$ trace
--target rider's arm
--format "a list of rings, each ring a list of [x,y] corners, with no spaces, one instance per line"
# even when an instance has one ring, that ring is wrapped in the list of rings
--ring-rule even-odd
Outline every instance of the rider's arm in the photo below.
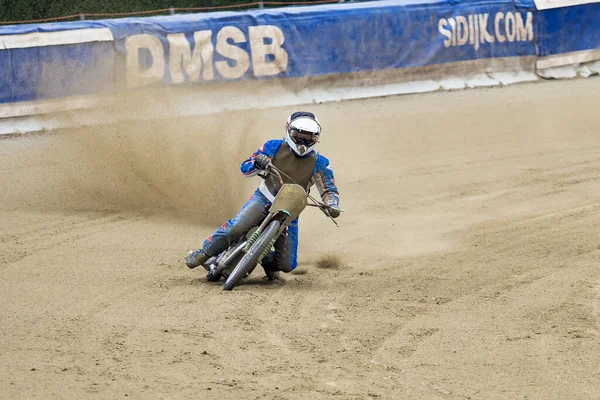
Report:
[[[267,157],[272,158],[281,144],[281,140],[272,140],[267,142],[250,157],[244,161],[241,165],[241,171],[246,177],[250,177],[255,175],[260,171],[255,167],[254,162],[255,158],[260,154],[266,155]]]
[[[319,154],[319,158],[311,182],[316,185],[322,199],[324,203],[333,206],[339,206],[340,198],[339,192],[335,182],[334,174],[329,162],[326,158]]]

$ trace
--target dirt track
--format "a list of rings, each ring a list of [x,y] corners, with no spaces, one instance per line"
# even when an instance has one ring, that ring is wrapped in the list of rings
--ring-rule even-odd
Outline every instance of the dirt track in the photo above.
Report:
[[[182,257],[243,203],[258,181],[245,181],[238,173],[238,163],[266,139],[281,136],[288,109],[221,115],[195,120],[149,122],[0,140],[0,398],[179,398],[252,399],[256,398],[431,399],[598,399],[600,391],[600,116],[598,109],[600,78],[585,80],[369,100],[313,106],[325,126],[321,151],[332,160],[346,212],[339,229],[310,209],[301,220],[301,267],[282,284],[265,283],[258,274],[247,284],[228,294],[182,264]],[[316,269],[315,260],[332,250],[343,256],[341,269]]]

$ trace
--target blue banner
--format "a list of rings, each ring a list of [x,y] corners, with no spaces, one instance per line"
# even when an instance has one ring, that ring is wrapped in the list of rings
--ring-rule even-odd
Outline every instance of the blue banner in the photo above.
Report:
[[[49,46],[0,50],[0,103],[4,103],[65,97],[74,95],[97,94],[108,91],[114,91],[114,47],[112,43],[103,42],[92,44],[74,44],[62,46]]]
[[[542,56],[600,48],[600,3],[538,11],[531,0],[390,0],[384,1],[234,12],[187,14],[164,17],[138,18],[0,27],[0,103],[11,103],[114,91],[118,88],[132,88],[163,84],[202,83],[256,79],[290,78],[396,69],[502,57]]]
[[[600,3],[595,3],[568,7],[564,7],[545,10],[539,13],[538,22],[539,28],[539,56],[543,57],[565,53],[589,50],[600,49]]]
[[[533,4],[516,6],[513,1],[387,1],[272,10],[242,13],[223,13],[131,20],[127,23],[116,21],[107,25],[113,33],[118,53],[127,58],[128,83],[133,86],[150,84],[153,80],[169,83],[286,77],[300,77],[412,67],[476,59],[535,55]]]

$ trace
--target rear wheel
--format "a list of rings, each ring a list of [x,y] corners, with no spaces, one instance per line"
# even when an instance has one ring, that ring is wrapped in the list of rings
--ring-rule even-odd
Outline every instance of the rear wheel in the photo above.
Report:
[[[261,258],[263,256],[268,252],[274,243],[280,227],[280,221],[274,220],[269,223],[264,231],[257,239],[237,265],[227,279],[224,285],[224,290],[232,290],[247,273],[252,270]]]

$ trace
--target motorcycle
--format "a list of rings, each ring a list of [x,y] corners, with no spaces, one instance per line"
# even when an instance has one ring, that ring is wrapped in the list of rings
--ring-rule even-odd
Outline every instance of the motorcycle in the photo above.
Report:
[[[289,224],[297,218],[307,206],[317,207],[338,226],[337,222],[328,214],[331,207],[316,199],[300,185],[296,184],[290,177],[270,163],[264,172],[257,175],[266,180],[269,174],[273,175],[280,185],[280,189],[273,201],[268,214],[260,224],[254,227],[225,250],[219,254],[209,259],[205,264],[208,268],[207,279],[212,282],[219,281],[222,277],[226,278],[222,289],[230,291],[244,279],[250,275],[254,269],[270,251],[278,238],[285,230]],[[284,183],[282,175],[293,183]]]

